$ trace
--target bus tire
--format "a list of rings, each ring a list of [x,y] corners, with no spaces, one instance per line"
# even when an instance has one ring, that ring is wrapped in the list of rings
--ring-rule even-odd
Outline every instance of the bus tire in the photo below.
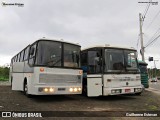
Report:
[[[135,93],[135,95],[141,95],[142,92],[138,92],[140,93]]]
[[[13,78],[11,76],[11,90],[12,88],[12,84]]]
[[[25,81],[24,84],[24,91],[23,89],[24,94],[28,97],[31,97],[30,93],[29,95],[28,92],[28,88],[27,81]]]
[[[87,96],[87,85],[83,85],[82,95],[83,94],[85,96]]]

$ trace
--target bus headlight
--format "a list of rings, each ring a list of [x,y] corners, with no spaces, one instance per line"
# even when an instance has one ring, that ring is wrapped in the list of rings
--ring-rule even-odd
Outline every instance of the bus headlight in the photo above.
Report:
[[[135,88],[134,91],[137,92],[141,92],[143,90],[140,88]]]
[[[54,89],[52,88],[49,89],[50,92],[54,92]]]
[[[77,92],[77,88],[74,88],[74,92]]]
[[[111,91],[112,94],[118,93],[121,93],[121,89],[114,89],[112,90]]]
[[[68,91],[73,92],[79,92],[83,89],[80,87],[73,87],[68,89],[70,90]]]
[[[50,87],[43,87],[45,88],[41,87],[39,88],[39,92],[47,92],[45,93],[49,92],[47,93],[51,92],[50,93],[54,92],[54,88]]]
[[[73,92],[73,88],[70,88],[69,91],[72,92]]]
[[[48,88],[44,88],[44,92],[48,92]]]
[[[79,91],[83,90],[79,87],[78,90]]]

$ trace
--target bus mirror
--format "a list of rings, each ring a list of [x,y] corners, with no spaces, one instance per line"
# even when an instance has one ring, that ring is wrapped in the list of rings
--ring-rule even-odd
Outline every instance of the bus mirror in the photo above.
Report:
[[[102,65],[101,57],[95,57],[95,62],[96,60],[97,65]]]
[[[79,63],[79,55],[76,54],[76,62]]]
[[[34,53],[34,49],[35,51],[34,47],[31,47],[30,51],[30,55],[33,55]]]
[[[74,51],[71,53],[73,62],[77,62],[78,64],[79,58],[78,54],[77,56],[77,51]]]
[[[102,65],[102,60],[100,56],[98,63],[98,65],[102,66],[100,65]]]

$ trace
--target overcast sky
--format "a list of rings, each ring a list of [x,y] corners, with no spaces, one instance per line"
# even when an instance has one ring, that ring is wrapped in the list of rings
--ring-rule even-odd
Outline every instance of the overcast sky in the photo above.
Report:
[[[101,44],[109,44],[113,45],[133,47],[139,51],[140,45],[140,41],[137,49],[137,41],[139,33],[139,13],[144,14],[145,8],[146,10],[147,3],[137,3],[140,2],[147,2],[150,0],[0,0],[0,2],[11,3],[21,3],[25,5],[23,7],[13,6],[3,6],[0,3],[0,65],[3,65],[7,63],[10,63],[10,59],[16,54],[29,44],[33,43],[36,40],[43,37],[54,39],[62,39],[66,41],[78,43],[84,48],[90,46]],[[151,22],[160,9],[160,0],[151,0],[154,2],[159,2],[158,5],[150,5],[143,24],[144,42],[144,46],[154,34],[160,26],[160,13],[149,27],[148,26]],[[156,60],[160,60],[160,52],[159,48],[160,44],[159,38],[154,44],[146,48],[145,56],[146,60],[149,56],[153,56]],[[149,67],[154,66],[153,62],[149,62]],[[160,61],[155,63],[158,65],[156,66],[160,68]],[[160,29],[159,31],[156,36],[160,35]],[[140,60],[142,58],[139,56]],[[148,60],[145,61],[148,62]]]

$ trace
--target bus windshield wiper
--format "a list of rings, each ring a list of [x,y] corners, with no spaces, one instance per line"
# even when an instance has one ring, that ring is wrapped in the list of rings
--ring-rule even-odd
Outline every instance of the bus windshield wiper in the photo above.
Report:
[[[123,69],[118,72],[117,73],[117,74],[121,74],[123,71]]]
[[[61,59],[57,60],[54,64],[53,61],[48,62],[47,66],[50,67],[54,67],[57,63],[61,62]],[[53,63],[53,64],[52,65],[52,63]]]

